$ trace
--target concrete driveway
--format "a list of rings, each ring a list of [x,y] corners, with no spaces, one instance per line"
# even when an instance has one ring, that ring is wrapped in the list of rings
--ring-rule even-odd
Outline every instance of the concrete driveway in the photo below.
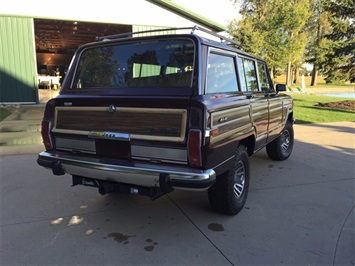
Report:
[[[50,171],[38,166],[36,153],[43,149],[40,144],[33,143],[12,148],[1,147],[1,234],[0,265],[282,265],[355,265],[355,172],[354,155],[355,147],[354,122],[314,125],[295,125],[296,140],[293,154],[286,162],[269,161],[265,149],[251,157],[251,188],[245,208],[237,216],[227,216],[214,213],[210,209],[206,192],[199,193],[176,191],[155,201],[140,196],[122,195],[99,195],[96,189],[78,186],[72,188],[70,176],[53,176]]]

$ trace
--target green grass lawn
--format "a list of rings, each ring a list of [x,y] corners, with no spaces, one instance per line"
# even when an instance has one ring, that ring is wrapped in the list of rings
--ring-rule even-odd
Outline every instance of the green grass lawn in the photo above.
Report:
[[[355,121],[355,112],[353,111],[330,109],[314,106],[319,103],[336,102],[348,100],[355,100],[350,98],[344,98],[324,96],[301,94],[291,94],[294,100],[294,116],[297,124],[312,123],[340,122],[345,121]],[[0,121],[4,120],[9,114],[10,116],[10,111],[6,108],[0,107]]]
[[[351,111],[325,108],[315,106],[316,104],[321,103],[336,102],[348,100],[355,100],[350,98],[344,98],[324,96],[313,95],[301,94],[292,94],[294,101],[294,117],[296,120],[296,124],[313,123],[339,122],[346,121],[355,121],[355,112]]]
[[[0,122],[5,119],[5,118],[11,114],[11,113],[8,109],[0,107]]]

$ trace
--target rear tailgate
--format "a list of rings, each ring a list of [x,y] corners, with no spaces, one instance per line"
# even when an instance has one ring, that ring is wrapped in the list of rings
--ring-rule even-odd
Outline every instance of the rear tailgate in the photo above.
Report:
[[[186,134],[188,119],[189,97],[151,99],[147,98],[100,97],[91,98],[68,98],[60,97],[49,103],[47,109],[45,119],[50,119],[52,124],[51,136],[53,141],[55,150],[79,154],[90,154],[100,157],[107,157],[128,160],[137,159],[156,163],[169,162],[187,164],[186,139]]]

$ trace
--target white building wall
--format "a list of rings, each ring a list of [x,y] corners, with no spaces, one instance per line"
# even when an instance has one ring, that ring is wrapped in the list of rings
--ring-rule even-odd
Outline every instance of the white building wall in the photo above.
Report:
[[[144,0],[101,0],[97,1],[77,0],[44,1],[34,0],[0,0],[0,16],[13,16],[63,20],[84,21],[109,23],[133,25],[160,26],[171,27],[189,27],[197,24],[192,22]]]

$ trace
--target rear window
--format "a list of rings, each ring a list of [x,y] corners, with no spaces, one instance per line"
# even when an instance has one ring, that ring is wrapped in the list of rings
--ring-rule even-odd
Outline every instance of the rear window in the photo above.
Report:
[[[125,44],[105,46],[101,46],[87,49],[82,52],[72,89],[104,88],[141,87],[190,87],[192,79],[194,55],[194,44],[191,40],[183,39],[179,40],[165,40]]]

